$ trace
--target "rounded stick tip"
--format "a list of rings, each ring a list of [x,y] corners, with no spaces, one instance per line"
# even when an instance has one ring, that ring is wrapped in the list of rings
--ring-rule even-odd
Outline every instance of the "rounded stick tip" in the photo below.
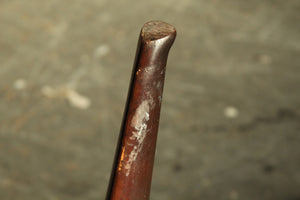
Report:
[[[160,21],[150,21],[146,23],[145,23],[141,31],[141,36],[144,41],[151,41],[158,40],[162,38],[169,37],[174,37],[175,39],[176,33],[176,29],[171,25],[167,23]]]

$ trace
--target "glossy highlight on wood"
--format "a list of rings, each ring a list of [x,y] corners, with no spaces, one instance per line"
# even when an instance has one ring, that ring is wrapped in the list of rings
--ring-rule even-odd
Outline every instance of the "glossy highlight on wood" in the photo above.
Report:
[[[118,142],[110,181],[107,193],[106,200],[148,200],[150,192],[152,175],[160,113],[167,59],[169,51],[176,37],[176,31],[174,27],[164,22],[158,21],[150,21],[142,27],[139,39],[129,90]]]

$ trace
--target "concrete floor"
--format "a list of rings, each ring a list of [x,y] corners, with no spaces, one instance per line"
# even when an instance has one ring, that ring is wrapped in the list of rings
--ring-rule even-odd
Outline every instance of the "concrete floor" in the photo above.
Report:
[[[168,22],[177,28],[177,38],[169,56],[151,195],[151,199],[174,200],[224,200],[251,200],[255,199],[272,200],[300,200],[300,194],[300,16],[300,2],[296,0],[283,1],[279,0],[226,1],[216,0],[174,0],[130,1],[86,0],[62,1],[58,0],[40,1],[0,0],[0,174],[0,200],[89,200],[104,199],[128,88],[138,35],[142,25],[149,20],[158,19]]]

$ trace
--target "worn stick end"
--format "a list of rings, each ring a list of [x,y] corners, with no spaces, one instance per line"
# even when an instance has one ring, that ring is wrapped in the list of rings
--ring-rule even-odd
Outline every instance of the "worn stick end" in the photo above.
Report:
[[[172,40],[174,40],[176,36],[176,29],[171,25],[167,23],[160,21],[150,21],[146,23],[145,23],[141,31],[141,37],[145,42],[149,42],[157,40],[168,37],[169,38]]]

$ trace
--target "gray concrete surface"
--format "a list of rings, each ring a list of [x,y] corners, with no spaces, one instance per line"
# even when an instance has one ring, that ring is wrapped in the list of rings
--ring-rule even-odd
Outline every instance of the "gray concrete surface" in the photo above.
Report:
[[[42,1],[0,0],[0,196],[0,200],[89,200],[104,199],[131,72],[139,30],[144,23],[155,18],[168,22],[177,28],[178,35],[169,57],[155,165],[152,186],[151,199],[174,200],[190,199],[223,200],[300,200],[300,62],[300,2],[296,0],[211,1],[197,0],[110,1],[106,0]]]

